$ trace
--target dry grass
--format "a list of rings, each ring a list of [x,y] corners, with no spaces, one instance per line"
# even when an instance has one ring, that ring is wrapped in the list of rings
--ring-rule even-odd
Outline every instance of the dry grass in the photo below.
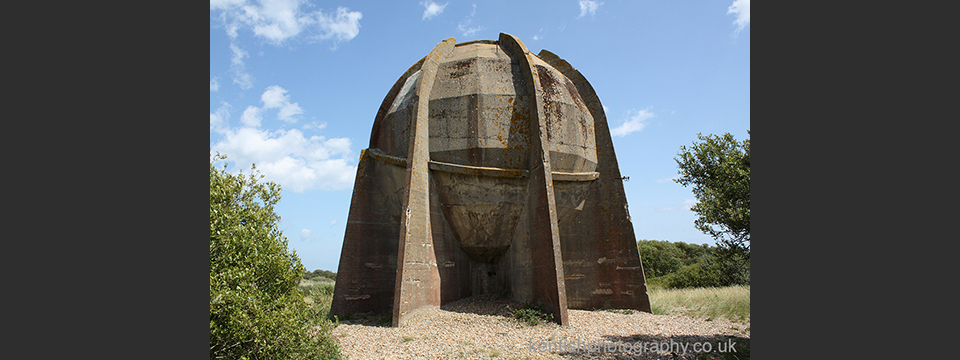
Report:
[[[750,286],[729,286],[727,287],[697,288],[674,289],[650,288],[648,293],[654,314],[661,315],[679,314],[709,320],[724,318],[734,322],[744,323],[749,327],[750,313]]]

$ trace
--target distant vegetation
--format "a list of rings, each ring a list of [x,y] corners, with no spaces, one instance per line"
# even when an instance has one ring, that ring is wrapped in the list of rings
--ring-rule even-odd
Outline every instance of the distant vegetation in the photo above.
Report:
[[[693,244],[653,240],[639,240],[638,247],[647,283],[648,293],[653,314],[660,315],[683,315],[710,320],[722,318],[750,325],[750,268],[748,259],[738,258],[735,252],[725,251],[725,248],[703,244]]]
[[[715,287],[750,284],[750,266],[749,259],[717,247],[704,244],[689,244],[681,242],[672,242],[656,240],[639,240],[637,244],[648,286],[668,288]]]
[[[330,271],[317,269],[311,272],[305,272],[302,279],[309,280],[313,279],[316,280],[320,280],[317,278],[324,278],[328,279],[332,281],[336,281],[337,273]]]

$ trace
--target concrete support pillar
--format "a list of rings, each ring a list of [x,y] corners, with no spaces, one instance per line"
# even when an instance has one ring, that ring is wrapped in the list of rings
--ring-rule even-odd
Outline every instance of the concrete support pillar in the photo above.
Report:
[[[430,216],[429,139],[429,99],[439,63],[455,46],[455,39],[449,38],[436,46],[423,62],[416,90],[416,104],[411,115],[413,121],[411,126],[406,175],[406,186],[400,232],[394,305],[393,310],[393,326],[401,326],[406,316],[413,310],[428,307],[440,307],[440,278],[433,243]]]
[[[547,127],[544,118],[540,113],[543,105],[541,96],[534,96],[529,116],[531,129],[529,187],[530,193],[528,199],[531,211],[527,212],[527,219],[520,220],[529,222],[529,241],[533,281],[533,301],[539,303],[548,311],[554,315],[554,319],[562,325],[568,324],[565,286],[556,207],[549,151],[545,148]],[[522,42],[512,35],[500,33],[499,46],[519,59],[523,83],[530,88],[532,94],[541,94],[542,90],[536,70],[531,64],[530,56],[533,56]]]

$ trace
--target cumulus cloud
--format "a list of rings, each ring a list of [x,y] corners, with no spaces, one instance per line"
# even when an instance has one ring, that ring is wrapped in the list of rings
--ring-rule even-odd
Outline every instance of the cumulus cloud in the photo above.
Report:
[[[355,160],[351,158],[351,141],[346,138],[334,138],[328,139],[322,136],[305,137],[298,129],[269,131],[250,127],[243,127],[238,129],[228,129],[220,141],[211,146],[211,151],[227,154],[234,169],[250,169],[253,163],[268,181],[274,181],[282,185],[284,189],[299,192],[314,189],[344,189],[352,186],[356,171]]]
[[[425,7],[425,9],[422,18],[422,20],[430,19],[438,15],[444,11],[444,8],[449,4],[440,5],[432,1],[424,1],[419,3]]]
[[[300,233],[301,240],[305,240],[311,236],[312,231],[308,229],[302,229],[301,234]]]
[[[268,109],[279,108],[278,119],[289,122],[295,122],[298,120],[295,116],[303,113],[303,109],[299,107],[298,103],[291,103],[285,89],[276,85],[268,87],[261,97],[264,104],[263,109]]]
[[[736,33],[738,33],[749,24],[750,20],[750,0],[735,0],[729,8],[727,14],[736,14],[736,19],[733,23],[737,25]]]
[[[260,126],[262,121],[262,115],[265,110],[275,109],[279,109],[277,119],[291,123],[298,121],[298,115],[303,114],[303,109],[299,107],[298,103],[291,102],[286,89],[276,85],[272,85],[265,90],[261,97],[263,103],[263,107],[249,106],[246,108],[241,116],[241,122],[244,126],[256,128]],[[319,125],[314,122],[313,126],[321,130],[326,124]]]
[[[360,26],[359,21],[362,17],[362,13],[355,11],[351,12],[348,8],[342,7],[338,7],[334,16],[329,16],[322,13],[318,13],[318,21],[321,31],[320,39],[325,39],[334,38],[336,43],[343,41],[349,41],[358,35]]]
[[[307,11],[307,7],[312,6],[305,0],[260,0],[255,3],[244,0],[211,0],[211,11],[220,12],[219,19],[223,24],[228,35],[233,39],[237,38],[239,29],[248,29],[256,36],[276,45],[280,45],[290,39],[304,33],[310,37],[323,40],[333,38],[336,43],[354,38],[359,32],[359,24],[362,14],[344,7],[339,7],[330,14],[323,12],[321,8],[316,11]]]
[[[647,108],[636,112],[635,114],[632,109],[628,114],[628,118],[624,123],[610,131],[612,136],[624,136],[631,133],[642,130],[647,125],[646,121],[656,115],[652,112],[648,110],[651,108]]]
[[[603,5],[603,2],[600,2],[588,0],[579,0],[579,4],[581,12],[578,18],[582,17],[589,13],[591,16],[595,16],[596,11],[599,7],[599,6]]]
[[[219,87],[219,83],[213,78],[211,78],[210,81],[210,92],[214,92],[218,91]]]
[[[687,210],[691,210],[691,208],[698,202],[694,199],[685,199],[682,204],[683,209]]]
[[[248,106],[245,110],[241,116],[241,123],[249,127],[259,127],[262,119],[260,114],[262,109],[252,106]]]
[[[221,134],[217,142],[211,144],[211,153],[217,152],[228,155],[233,171],[243,169],[248,171],[254,163],[267,180],[281,184],[285,190],[301,192],[313,189],[334,190],[352,187],[356,172],[356,161],[353,157],[352,142],[347,138],[327,138],[323,136],[306,136],[298,129],[270,131],[261,128],[264,112],[271,109],[278,109],[278,119],[286,121],[297,121],[295,116],[304,112],[296,103],[291,102],[287,89],[274,85],[267,88],[261,96],[262,107],[248,106],[241,115],[239,127],[229,127],[228,122],[230,105],[225,102],[216,111],[211,113],[210,131]],[[314,121],[308,127],[321,129],[327,124]]]
[[[222,102],[221,106],[213,113],[210,114],[210,132],[224,133],[228,127],[229,110],[230,106],[227,102]]]

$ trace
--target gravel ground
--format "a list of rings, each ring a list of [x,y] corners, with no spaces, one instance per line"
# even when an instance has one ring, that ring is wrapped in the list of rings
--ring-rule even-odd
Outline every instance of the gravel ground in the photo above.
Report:
[[[729,349],[729,344],[733,344],[732,349],[741,353],[750,350],[737,345],[750,338],[749,321],[745,324],[734,323],[722,318],[710,321],[677,315],[654,315],[642,312],[628,314],[600,311],[568,310],[570,325],[563,327],[551,322],[529,327],[509,317],[510,310],[523,306],[510,300],[479,296],[447,304],[439,309],[425,309],[411,315],[408,322],[401,328],[390,328],[389,319],[356,319],[342,322],[332,333],[339,339],[343,353],[351,359],[633,359],[697,359],[693,347],[709,343],[714,351]],[[642,351],[633,347],[639,343],[644,343]],[[614,348],[617,343],[630,347]],[[681,348],[685,343],[686,351]]]

